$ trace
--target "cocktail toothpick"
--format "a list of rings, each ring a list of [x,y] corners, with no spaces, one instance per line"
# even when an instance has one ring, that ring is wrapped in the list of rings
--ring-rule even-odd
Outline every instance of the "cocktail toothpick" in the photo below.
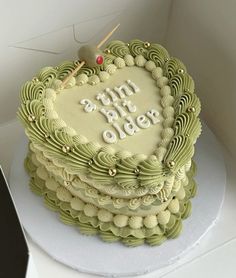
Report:
[[[97,46],[97,48],[100,48],[112,35],[119,27],[120,25],[120,23],[116,25],[113,29],[113,30],[110,31],[104,38]]]
[[[61,85],[62,90],[63,89],[67,83],[82,67],[82,66],[86,64],[86,61],[83,59],[77,67],[64,79]],[[119,23],[107,34],[95,48],[96,49],[98,50],[112,35],[118,28],[120,25],[120,23]],[[94,52],[94,47],[90,47],[86,46],[87,48],[84,47],[82,50],[82,48],[80,49],[81,55],[82,56],[90,55],[91,57],[91,53]],[[103,63],[103,58],[102,56],[95,53],[94,56],[95,54],[96,62],[98,65]]]

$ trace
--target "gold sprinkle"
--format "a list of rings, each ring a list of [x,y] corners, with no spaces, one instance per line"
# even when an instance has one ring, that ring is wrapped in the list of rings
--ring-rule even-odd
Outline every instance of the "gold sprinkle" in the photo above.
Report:
[[[68,153],[70,151],[70,147],[66,145],[64,145],[63,147],[62,145],[62,150],[64,153]]]
[[[178,68],[178,73],[184,74],[182,73],[184,73],[184,69],[180,68],[179,70]]]
[[[46,133],[45,132],[44,136],[46,139],[50,137],[50,134]]]
[[[131,46],[130,45],[130,43],[127,43],[127,47]]]
[[[31,80],[34,82],[39,82],[39,79],[36,77],[35,77]]]
[[[196,110],[195,107],[192,106],[187,108],[187,112],[194,113],[195,113]]]
[[[139,168],[136,168],[135,170],[134,168],[134,172],[135,174],[139,174],[140,173],[140,169]]]
[[[71,182],[69,181],[64,181],[64,186],[67,187],[71,185]]]
[[[91,166],[93,162],[93,160],[89,160],[88,163],[89,166]]]
[[[108,172],[111,177],[112,175],[112,177],[116,175],[117,171],[115,168],[110,168]]]
[[[31,122],[35,121],[36,119],[36,118],[33,114],[29,114],[28,116],[28,120]]]
[[[168,160],[167,165],[169,168],[173,168],[175,166],[175,162],[172,160],[170,161],[169,162]]]
[[[111,53],[110,49],[106,48],[108,49],[106,49],[103,51],[107,54],[110,54]]]
[[[144,46],[145,48],[149,48],[150,47],[150,43],[148,42],[144,42]]]

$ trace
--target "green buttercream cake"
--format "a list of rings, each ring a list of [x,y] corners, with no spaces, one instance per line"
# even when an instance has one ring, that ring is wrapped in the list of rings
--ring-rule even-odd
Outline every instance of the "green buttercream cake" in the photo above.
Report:
[[[94,65],[94,59],[99,62],[94,68],[86,64],[79,71],[63,88],[62,82],[77,66],[79,62],[65,62],[55,67],[44,67],[37,76],[23,85],[20,95],[21,104],[18,113],[29,139],[29,150],[24,164],[30,176],[30,188],[37,194],[42,196],[47,207],[58,212],[63,223],[78,226],[80,233],[88,235],[99,235],[101,239],[107,242],[119,241],[129,246],[136,246],[146,243],[152,246],[160,245],[167,239],[175,238],[181,233],[182,221],[191,214],[191,198],[196,194],[196,185],[193,178],[196,168],[192,159],[194,152],[194,145],[201,132],[201,124],[198,116],[201,108],[199,100],[194,91],[194,82],[181,61],[170,56],[164,47],[159,44],[133,40],[128,43],[113,41],[108,44],[99,58],[95,55],[91,59]],[[92,51],[90,47],[81,51],[85,56]]]

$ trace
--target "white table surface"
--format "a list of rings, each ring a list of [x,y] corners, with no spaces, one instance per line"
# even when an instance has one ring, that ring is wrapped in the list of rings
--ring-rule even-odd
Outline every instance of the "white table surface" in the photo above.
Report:
[[[208,277],[221,278],[222,276],[226,278],[232,278],[236,277],[235,270],[236,246],[236,219],[235,221],[236,199],[236,162],[223,147],[227,171],[227,185],[225,199],[220,218],[214,228],[204,237],[200,243],[194,250],[182,260],[181,264],[177,264],[153,273],[138,277],[153,278],[163,277],[170,278],[190,278],[200,277],[203,278]],[[55,261],[45,253],[28,238],[29,242],[29,247],[39,274],[39,277],[48,278],[56,275],[57,278],[69,278],[96,277],[96,276],[80,273],[61,264]],[[17,145],[23,134],[22,128],[16,120],[0,126],[0,162],[4,170],[7,177],[8,177],[11,162]],[[187,256],[192,257],[193,253],[194,251],[196,256],[194,260],[189,260]]]

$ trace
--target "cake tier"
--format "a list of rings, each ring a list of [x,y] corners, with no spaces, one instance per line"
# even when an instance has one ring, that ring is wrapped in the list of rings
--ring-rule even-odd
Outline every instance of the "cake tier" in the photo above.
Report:
[[[151,245],[159,245],[168,238],[174,238],[178,236],[181,231],[182,223],[182,219],[188,217],[191,211],[191,206],[190,199],[196,194],[196,186],[193,177],[195,170],[195,166],[193,163],[187,174],[187,183],[181,186],[174,197],[158,206],[158,213],[153,213],[148,206],[144,215],[138,210],[132,211],[131,209],[128,213],[124,213],[120,210],[115,212],[104,206],[97,206],[92,202],[93,197],[86,200],[77,196],[73,195],[74,190],[70,190],[70,186],[66,186],[60,183],[60,179],[45,168],[35,157],[34,153],[30,151],[25,162],[25,166],[31,178],[30,183],[31,190],[44,197],[45,203],[48,207],[60,213],[60,219],[65,223],[77,226],[83,234],[99,234],[101,238],[105,241],[111,242],[119,240],[129,246],[136,246],[145,242]]]
[[[91,180],[84,178],[82,181],[79,175],[73,175],[66,172],[66,170],[53,164],[53,162],[46,158],[43,153],[34,148],[32,142],[30,145],[30,157],[33,163],[38,167],[37,172],[38,176],[45,179],[47,178],[47,187],[55,186],[54,179],[59,184],[64,187],[74,196],[78,197],[84,201],[109,210],[114,213],[124,213],[128,215],[137,215],[142,216],[158,212],[166,208],[172,199],[178,192],[182,192],[183,188],[188,182],[188,178],[187,173],[191,166],[191,162],[182,168],[177,174],[170,177],[163,183],[159,185],[158,190],[151,192],[143,190],[137,190],[133,192],[129,190],[123,190],[116,186],[117,185],[111,186],[103,185],[95,187],[91,184]]]

